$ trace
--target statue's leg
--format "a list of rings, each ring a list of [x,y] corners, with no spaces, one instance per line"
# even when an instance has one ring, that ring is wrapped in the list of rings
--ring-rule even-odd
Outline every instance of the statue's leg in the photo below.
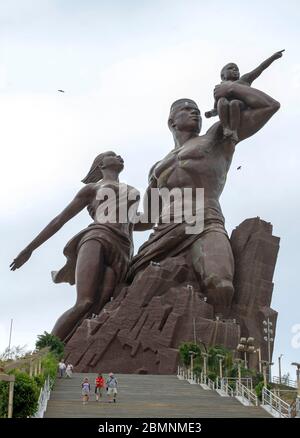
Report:
[[[242,109],[243,104],[244,103],[236,99],[233,100],[229,102],[229,115],[230,127],[233,132],[233,136],[235,141],[236,141],[240,140],[238,139],[237,130],[240,125],[241,107]]]
[[[110,266],[106,266],[105,269],[105,274],[103,277],[101,284],[98,285],[99,291],[96,304],[95,307],[93,305],[93,313],[98,314],[99,314],[103,307],[110,301],[112,297],[118,282],[114,271]]]
[[[225,98],[224,97],[219,99],[217,105],[217,109],[221,124],[222,124],[223,127],[224,137],[232,135],[232,132],[230,127],[229,110],[229,101]]]
[[[102,282],[105,269],[104,260],[104,250],[102,247],[101,243],[95,240],[88,240],[80,247],[77,258],[76,269],[76,277],[77,299],[75,305],[64,313],[57,321],[52,331],[52,333],[61,339],[66,340],[83,319],[88,316],[98,297],[99,291],[99,285]]]
[[[234,265],[234,261],[231,246],[228,238],[225,234],[218,232],[212,231],[205,234],[194,243],[192,247],[192,258],[194,268],[200,279],[201,285],[201,291],[208,297],[207,301],[214,306],[215,313],[220,313],[225,317],[229,314],[230,308],[234,291],[233,285]]]

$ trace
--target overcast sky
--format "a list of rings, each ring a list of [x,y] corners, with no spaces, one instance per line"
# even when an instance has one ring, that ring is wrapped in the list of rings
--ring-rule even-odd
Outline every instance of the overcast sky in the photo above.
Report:
[[[219,73],[222,66],[232,60],[238,64],[242,73],[248,72],[276,51],[285,48],[284,56],[263,73],[254,86],[267,92],[281,103],[281,109],[259,133],[238,146],[221,200],[228,233],[245,219],[258,216],[274,225],[274,235],[281,237],[280,250],[274,280],[275,285],[272,306],[279,314],[274,358],[276,367],[279,354],[283,353],[282,369],[296,375],[289,362],[300,361],[300,339],[291,330],[300,330],[299,259],[299,220],[300,154],[298,137],[300,76],[299,45],[300,6],[298,1],[251,1],[214,1],[210,3],[199,0],[147,1],[12,0],[0,3],[0,82],[1,206],[1,249],[0,352],[8,345],[10,318],[14,320],[12,345],[24,345],[33,348],[37,335],[51,330],[57,318],[75,302],[75,287],[52,284],[50,272],[64,265],[63,247],[72,236],[91,222],[85,210],[34,253],[29,262],[16,272],[10,272],[8,266],[12,260],[55,215],[60,212],[82,186],[81,182],[97,153],[113,149],[125,159],[125,169],[120,178],[143,191],[146,186],[149,168],[173,147],[172,137],[166,125],[170,104],[182,96],[195,99],[203,113],[212,107],[214,85],[220,82]],[[144,233],[135,237],[136,249],[148,236]],[[214,121],[203,120],[203,134]]]

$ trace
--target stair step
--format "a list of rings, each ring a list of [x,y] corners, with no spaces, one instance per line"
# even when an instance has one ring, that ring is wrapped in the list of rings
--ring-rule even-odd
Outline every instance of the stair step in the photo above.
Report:
[[[118,374],[118,390],[117,403],[109,403],[105,393],[102,402],[95,401],[94,386],[96,374],[88,374],[74,373],[71,379],[64,378],[57,380],[49,401],[45,417],[50,418],[127,418],[238,418],[246,418],[269,417],[268,413],[260,407],[245,407],[232,397],[221,397],[214,391],[206,391],[199,385],[191,385],[185,381],[179,380],[176,376],[150,375]],[[85,377],[88,377],[91,385],[91,394],[90,401],[83,406],[81,398],[81,383]]]

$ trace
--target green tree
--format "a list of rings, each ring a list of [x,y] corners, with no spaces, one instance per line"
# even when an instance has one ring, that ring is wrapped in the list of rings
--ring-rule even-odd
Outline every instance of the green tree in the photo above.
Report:
[[[225,357],[222,363],[224,371],[224,376],[230,376],[231,371],[233,367],[233,357],[232,352],[224,347],[216,345],[217,346],[210,347],[208,351],[209,356],[208,360],[208,364],[209,372],[211,375],[218,376],[219,374],[219,359],[217,355],[219,354],[224,356]]]
[[[38,338],[36,342],[36,350],[40,350],[46,347],[49,347],[51,352],[56,355],[58,359],[62,359],[64,352],[64,345],[62,341],[57,337],[53,335],[48,333],[45,331],[42,335],[38,335]]]
[[[192,342],[185,342],[180,345],[179,350],[179,354],[181,361],[186,367],[190,366],[191,360],[191,356],[190,352],[191,352],[195,353],[194,357],[198,357],[198,359],[201,355],[201,350],[200,346]]]
[[[37,409],[38,403],[39,394],[40,390],[34,378],[29,377],[29,375],[25,373],[21,372],[17,370],[13,370],[8,374],[14,374],[16,378],[14,386],[13,414],[13,418],[25,418],[31,416],[33,416]],[[8,401],[9,390],[7,382],[0,382],[0,417],[7,417]]]

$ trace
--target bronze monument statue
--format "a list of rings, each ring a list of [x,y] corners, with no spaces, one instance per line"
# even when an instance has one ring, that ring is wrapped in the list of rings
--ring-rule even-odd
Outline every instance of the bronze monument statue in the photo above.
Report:
[[[68,221],[86,207],[94,222],[71,239],[64,248],[64,253],[67,259],[67,263],[60,271],[51,273],[55,283],[66,282],[72,285],[76,282],[77,298],[75,305],[64,313],[57,321],[53,329],[52,333],[65,341],[69,338],[83,319],[94,313],[98,313],[110,299],[116,287],[124,281],[133,251],[132,237],[133,225],[130,221],[130,216],[124,224],[117,221],[99,221],[104,209],[111,206],[105,204],[105,197],[108,189],[115,193],[115,197],[110,202],[116,201],[112,208],[118,210],[113,212],[117,215],[120,208],[126,207],[127,211],[134,206],[138,197],[138,191],[132,187],[119,182],[119,173],[124,169],[123,159],[112,151],[100,154],[96,157],[88,174],[82,181],[86,184],[77,194],[68,206],[44,228],[40,234],[16,257],[10,266],[13,271],[22,266],[30,257],[32,252],[52,236]]]
[[[59,318],[52,332],[66,342],[65,351],[66,359],[73,363],[77,372],[95,372],[101,367],[102,371],[109,371],[113,367],[116,372],[175,373],[178,361],[178,346],[182,341],[199,340],[208,346],[218,344],[235,350],[241,336],[256,336],[256,347],[261,347],[262,355],[266,354],[259,324],[265,318],[271,318],[275,330],[277,313],[270,307],[273,287],[272,281],[280,240],[272,234],[272,225],[258,218],[246,219],[228,238],[219,199],[224,187],[236,145],[259,131],[279,109],[280,104],[267,94],[250,86],[254,79],[275,60],[283,56],[281,51],[276,53],[252,72],[239,78],[237,66],[230,63],[222,69],[223,82],[214,88],[215,106],[208,116],[218,114],[220,119],[200,137],[202,121],[199,109],[195,101],[186,98],[177,100],[171,106],[168,123],[174,139],[174,148],[149,171],[149,185],[144,198],[144,221],[136,222],[137,190],[126,185],[126,196],[121,197],[127,204],[128,222],[98,223],[98,209],[101,205],[108,209],[109,205],[99,202],[99,191],[106,188],[120,189],[118,178],[124,162],[112,152],[98,156],[84,182],[88,183],[62,213],[50,223],[14,261],[11,266],[13,271],[27,261],[33,251],[55,233],[63,224],[86,206],[95,222],[73,238],[64,249],[67,260],[66,266],[52,275],[55,282],[66,281],[77,286],[78,299],[76,305]],[[185,195],[185,190],[190,189],[193,212],[201,214],[203,227],[198,232],[186,233],[186,227],[189,222],[183,213],[179,219],[174,198],[170,198],[168,208],[164,208],[164,193],[174,189]],[[132,259],[132,230],[141,231],[153,228],[153,232]],[[156,215],[151,215],[151,203],[154,198],[161,200]],[[204,191],[202,210],[197,210],[198,188]],[[128,213],[133,204],[135,219]],[[257,361],[252,359],[251,367],[257,366]],[[170,220],[165,221],[168,211]]]

